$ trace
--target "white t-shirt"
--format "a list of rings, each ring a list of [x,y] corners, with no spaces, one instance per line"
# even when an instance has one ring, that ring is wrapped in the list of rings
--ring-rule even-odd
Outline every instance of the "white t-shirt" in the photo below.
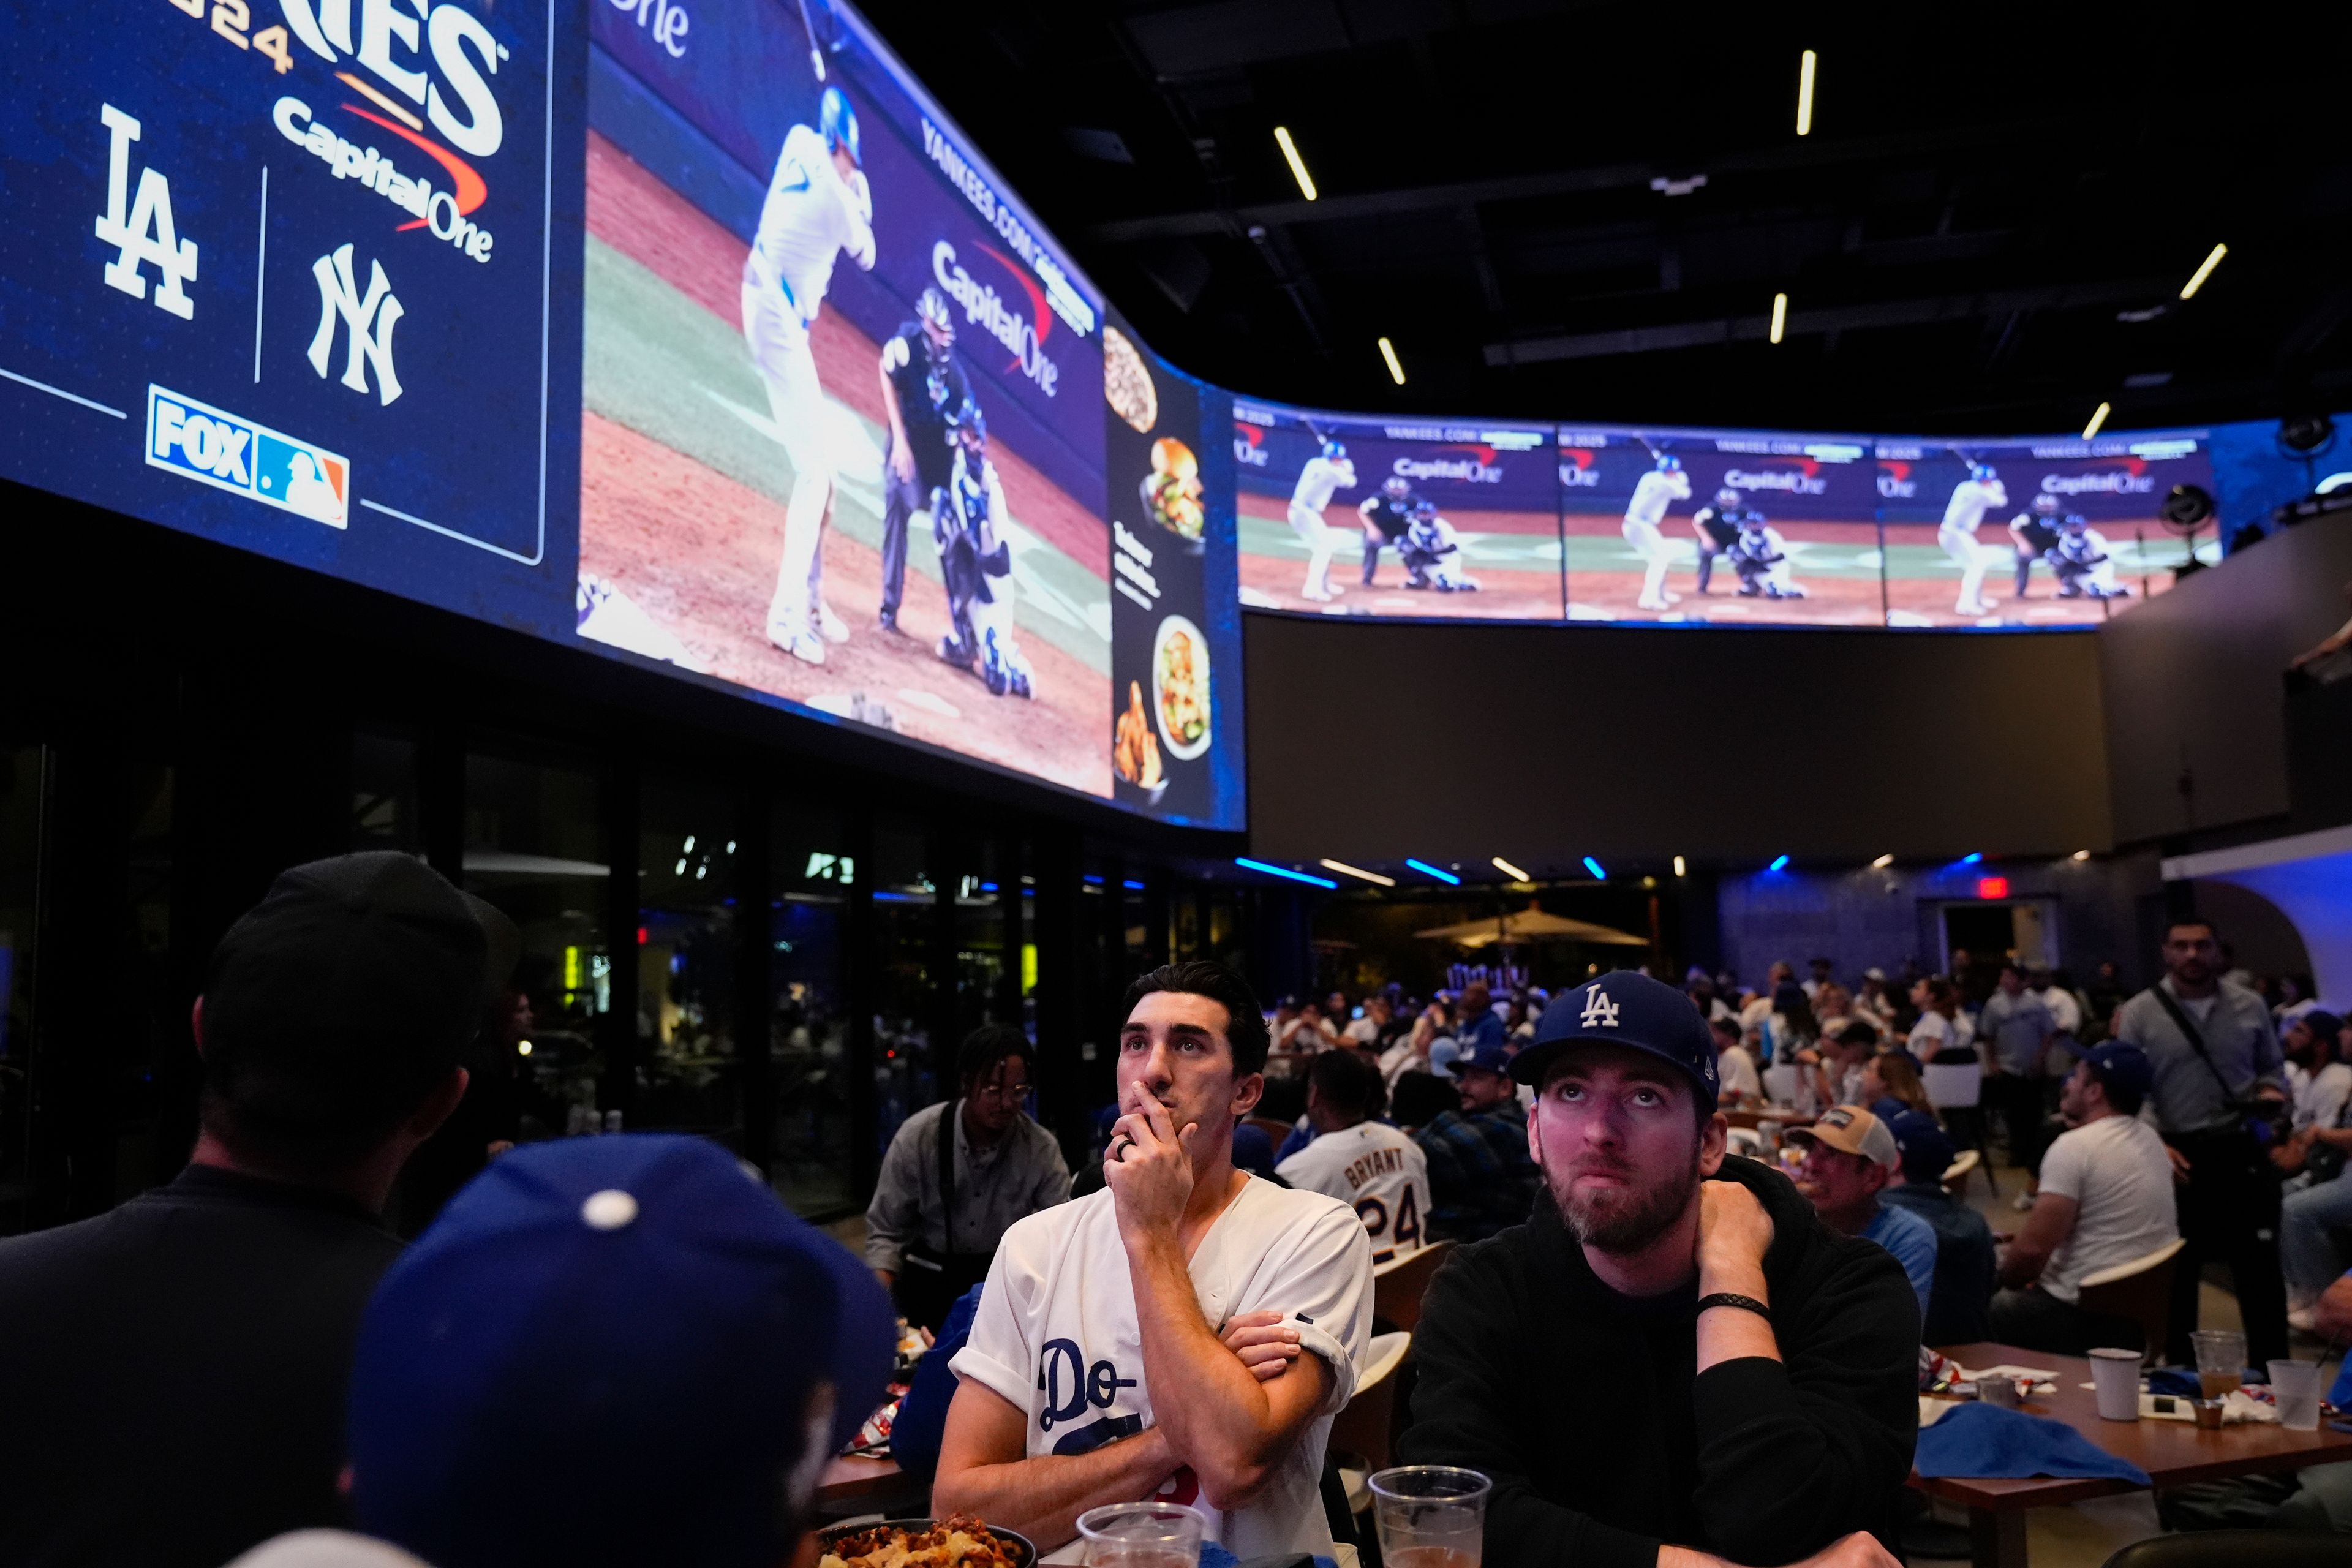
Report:
[[[1131,1279],[1112,1194],[1107,1189],[1025,1217],[1007,1231],[996,1254],[967,1345],[950,1363],[956,1374],[979,1382],[1026,1414],[1025,1454],[1080,1453],[1154,1425]],[[1370,1246],[1352,1210],[1331,1197],[1251,1178],[1195,1247],[1188,1268],[1205,1321],[1220,1335],[1232,1317],[1261,1309],[1280,1310],[1307,1352],[1321,1357],[1333,1372],[1330,1396],[1255,1501],[1227,1513],[1207,1504],[1190,1468],[1179,1471],[1162,1495],[1198,1507],[1207,1518],[1209,1535],[1238,1557],[1297,1551],[1331,1556],[1333,1547],[1318,1489],[1331,1416],[1349,1402],[1368,1350],[1373,1301]]]
[[[1426,1155],[1412,1138],[1393,1126],[1367,1121],[1346,1129],[1318,1136],[1276,1166],[1276,1173],[1297,1188],[1322,1194],[1351,1205],[1362,1222],[1372,1247],[1375,1267],[1417,1251],[1426,1240],[1423,1230],[1431,1205]]]
[[[2352,1099],[2352,1065],[2331,1061],[2313,1075],[2289,1063],[2287,1068],[2294,1089],[2292,1127],[2299,1131],[2310,1127],[2333,1128],[2340,1124],[2347,1100]]]
[[[1949,1019],[1932,1010],[1922,1014],[1906,1040],[1907,1049],[1924,1064],[1930,1061],[1934,1053],[1943,1049],[1972,1047],[1975,1032],[1973,1021],[1964,1013],[1958,1013]]]
[[[2174,1184],[2168,1157],[2156,1131],[2134,1116],[2110,1115],[2060,1135],[2044,1153],[2041,1173],[2041,1192],[2074,1200],[2079,1207],[2072,1233],[2056,1247],[2039,1277],[2040,1288],[2057,1300],[2072,1304],[2079,1298],[2079,1282],[2089,1274],[2145,1257],[2179,1236]]]
[[[2082,1009],[2072,993],[2063,987],[2053,984],[2048,988],[2037,994],[2050,1011],[2055,1031],[2074,1035],[2080,1030],[2082,1023]]]
[[[1754,1103],[1764,1098],[1760,1076],[1753,1059],[1743,1047],[1735,1046],[1718,1051],[1718,1075],[1720,1090],[1738,1093],[1741,1104]]]

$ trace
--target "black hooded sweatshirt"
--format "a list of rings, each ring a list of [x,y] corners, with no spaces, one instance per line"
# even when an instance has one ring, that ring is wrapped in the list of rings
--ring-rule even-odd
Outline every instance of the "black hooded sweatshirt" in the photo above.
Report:
[[[1547,1192],[1528,1224],[1456,1251],[1432,1281],[1412,1349],[1419,1370],[1401,1461],[1467,1467],[1491,1478],[1484,1554],[1489,1568],[1653,1568],[1661,1543],[1690,1547],[1759,1568],[1803,1558],[1854,1530],[1870,1530],[1893,1552],[1916,1428],[1917,1303],[1900,1264],[1876,1244],[1832,1232],[1787,1178],[1759,1163],[1732,1156],[1720,1173],[1753,1192],[1775,1226],[1764,1266],[1780,1360],[1737,1358],[1696,1375],[1696,1281],[1661,1298],[1623,1297],[1597,1279]]]

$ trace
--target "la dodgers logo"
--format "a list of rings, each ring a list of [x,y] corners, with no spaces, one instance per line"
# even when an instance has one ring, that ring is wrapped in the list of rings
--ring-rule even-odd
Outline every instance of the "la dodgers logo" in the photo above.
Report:
[[[1613,1004],[1597,984],[1589,990],[1587,1002],[1580,1017],[1580,1023],[1584,1027],[1591,1028],[1596,1026],[1612,1028],[1618,1026],[1619,1005]]]

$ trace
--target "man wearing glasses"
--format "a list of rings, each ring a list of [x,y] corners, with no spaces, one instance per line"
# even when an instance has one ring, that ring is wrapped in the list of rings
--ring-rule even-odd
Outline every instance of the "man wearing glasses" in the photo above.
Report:
[[[866,1259],[911,1324],[939,1330],[953,1302],[985,1278],[1001,1238],[1015,1221],[1067,1199],[1071,1177],[1055,1139],[1023,1110],[1032,1088],[1028,1066],[1034,1048],[1020,1028],[989,1025],[969,1035],[959,1051],[960,1098],[917,1111],[899,1127],[885,1157],[866,1217]]]

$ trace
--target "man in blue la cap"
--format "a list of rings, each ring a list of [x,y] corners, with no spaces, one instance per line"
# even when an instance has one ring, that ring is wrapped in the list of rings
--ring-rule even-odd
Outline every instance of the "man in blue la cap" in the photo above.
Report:
[[[2042,1156],[2040,1192],[2024,1226],[2000,1258],[2000,1291],[1991,1303],[1993,1337],[2003,1343],[2058,1353],[2084,1354],[2093,1347],[2139,1348],[2143,1335],[2137,1323],[2085,1311],[2078,1300],[2084,1278],[2117,1265],[2135,1262],[2179,1238],[2177,1186],[2164,1141],[2138,1114],[2156,1079],[2148,1056],[2137,1046],[2112,1040],[2087,1052],[2063,1086],[2059,1112],[2071,1129],[2053,1141]]]
[[[1453,1057],[1449,1064],[1462,1102],[1459,1110],[1441,1112],[1413,1135],[1428,1163],[1430,1202],[1429,1238],[1478,1241],[1527,1219],[1542,1177],[1528,1150],[1528,1127],[1510,1073],[1511,1052],[1498,1040]]]
[[[809,1506],[819,1471],[878,1404],[891,1363],[893,1311],[878,1283],[845,1248],[788,1213],[757,1175],[711,1142],[677,1135],[627,1135],[540,1144],[503,1156],[465,1189],[384,1279],[362,1324],[351,1395],[352,1500],[360,1528],[441,1568],[641,1568],[652,1563],[709,1568],[777,1568],[790,1562],[813,1522]]]
[[[1508,1062],[1510,1077],[1538,1090],[1527,1131],[1547,1188],[1528,1222],[1456,1253],[1432,1282],[1414,1344],[1421,1374],[1400,1452],[1405,1462],[1467,1466],[1492,1479],[1484,1550],[1494,1568],[1577,1563],[1583,1568],[1688,1568],[1804,1562],[1817,1568],[1891,1568],[1916,1426],[1916,1301],[1900,1267],[1880,1247],[1831,1232],[1786,1178],[1759,1163],[1727,1156],[1709,1029],[1685,995],[1654,979],[1621,970],[1555,997],[1529,1046]]]

